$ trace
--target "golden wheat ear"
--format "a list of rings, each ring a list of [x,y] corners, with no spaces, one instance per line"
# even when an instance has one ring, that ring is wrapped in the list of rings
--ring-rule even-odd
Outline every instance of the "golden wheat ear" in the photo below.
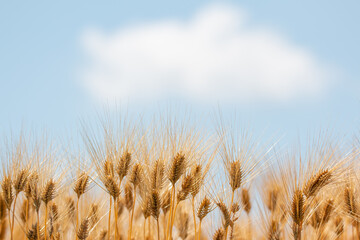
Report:
[[[309,221],[310,221],[310,224],[315,230],[316,228],[317,232],[321,224],[321,216],[320,209],[318,207],[314,207],[314,209]],[[317,205],[318,205],[318,203],[314,204]]]
[[[6,232],[7,228],[7,222],[5,218],[7,217],[7,208],[4,200],[2,196],[2,194],[0,194],[0,239],[5,239]]]
[[[117,201],[117,203],[118,207],[117,205],[118,214],[119,218],[121,216],[124,210],[125,206],[124,199],[119,197]]]
[[[67,197],[65,200],[65,209],[64,213],[68,220],[68,221],[72,222],[75,218],[76,214],[76,205],[74,199],[70,197]]]
[[[200,191],[200,189],[203,183],[204,177],[202,170],[202,165],[200,164],[195,164],[192,168],[191,172],[192,180],[193,178],[191,189],[191,195],[192,195],[194,199],[196,196]]]
[[[53,179],[49,179],[44,186],[42,190],[41,196],[41,200],[46,204],[44,205],[48,205],[48,203],[56,197],[57,190],[56,183]]]
[[[157,220],[159,219],[161,204],[161,200],[160,195],[157,191],[153,191],[151,194],[150,199],[151,199],[150,204],[150,208],[151,216],[153,216],[155,220]]]
[[[160,240],[160,234],[159,219],[161,204],[161,198],[159,192],[154,190],[151,194],[150,199],[150,208],[151,216],[156,220],[157,226],[157,239]]]
[[[83,219],[79,227],[79,229],[77,229],[77,236],[79,240],[86,240],[89,235],[89,231],[90,229],[89,224],[89,220],[90,219],[87,218]]]
[[[26,183],[24,191],[27,199],[31,199],[33,197],[32,194],[32,187],[38,183],[39,179],[38,173],[35,171],[31,171],[29,174],[27,183]]]
[[[24,190],[28,180],[29,173],[28,169],[22,169],[17,173],[13,183],[14,184],[14,188],[16,193],[15,194],[17,195]]]
[[[50,239],[56,239],[56,236],[60,234],[59,229],[58,223],[59,217],[59,211],[58,207],[56,203],[50,203],[49,208],[49,231],[48,235]]]
[[[305,185],[303,192],[304,194],[307,198],[315,196],[318,191],[325,186],[331,182],[333,176],[331,170],[328,170],[326,169],[319,172],[315,175],[310,178]]]
[[[190,173],[189,175],[184,176],[182,182],[181,188],[178,192],[177,197],[177,201],[178,203],[186,199],[190,193],[193,185],[193,177]]]
[[[150,184],[151,190],[155,190],[160,191],[162,190],[165,178],[165,165],[163,161],[159,159],[157,160],[156,160],[152,167],[150,175]]]
[[[27,230],[26,235],[26,237],[30,240],[34,240],[43,239],[44,234],[40,226],[38,227],[37,223],[36,223],[34,224],[33,224],[31,228]],[[37,230],[40,229],[40,231]]]
[[[1,221],[6,218],[7,214],[7,207],[2,195],[1,193],[0,195],[0,221]]]
[[[201,222],[214,208],[211,201],[208,197],[205,196],[201,202],[197,210],[197,216]]]
[[[280,223],[274,219],[271,219],[270,223],[268,227],[267,239],[270,240],[280,240],[281,238],[280,239],[281,232],[280,227]]]
[[[227,206],[221,201],[217,203],[216,203],[219,209],[222,214],[223,224],[223,228],[226,229],[230,226],[232,225],[231,217],[230,212]]]
[[[104,230],[100,231],[98,239],[101,240],[105,240],[108,234],[106,233],[108,233],[107,230],[103,229]]]
[[[225,234],[225,232],[223,228],[220,228],[216,230],[212,238],[214,240],[224,240]]]
[[[103,168],[102,171],[103,171],[102,173],[104,177],[114,177],[114,165],[111,159],[107,158],[106,159],[103,164]]]
[[[14,193],[12,185],[12,180],[9,176],[5,176],[1,184],[2,189],[2,193],[4,201],[8,210],[12,209],[11,208],[12,203],[14,199]]]
[[[5,176],[1,185],[2,189],[3,198],[8,211],[9,227],[11,234],[11,239],[13,239],[13,234],[14,220],[15,212],[13,212],[12,218],[12,222],[11,219],[11,207],[15,197],[14,209],[15,207],[16,201],[16,197],[14,194],[12,185],[12,181],[10,177],[9,176]]]
[[[176,183],[185,172],[186,168],[186,161],[185,156],[183,153],[179,152],[179,154],[178,152],[174,158],[168,171],[168,178],[174,187]]]
[[[242,182],[243,175],[240,161],[238,160],[230,163],[230,166],[228,167],[229,183],[231,187],[233,192],[241,186]]]
[[[131,185],[127,183],[125,186],[124,191],[125,194],[124,199],[125,201],[125,205],[129,212],[132,208],[134,203],[133,196],[133,189]]]
[[[341,237],[342,233],[343,235],[344,229],[344,222],[342,218],[343,217],[337,216],[335,219],[334,224],[335,222],[335,233],[337,237]]]
[[[252,207],[251,203],[250,198],[249,190],[245,188],[242,188],[241,193],[241,201],[244,209],[247,214],[249,215],[250,212]]]
[[[358,216],[358,204],[355,197],[354,193],[351,187],[347,186],[344,191],[344,195],[345,209],[347,214],[352,217],[357,218]]]
[[[27,199],[24,199],[21,205],[20,214],[20,218],[23,223],[26,223],[28,219],[27,210],[28,212],[28,203],[29,203]]]
[[[92,203],[94,204],[91,204],[87,219],[89,219],[89,223],[90,229],[94,227],[99,221],[100,220],[99,213],[99,205]]]
[[[140,163],[136,163],[131,170],[131,172],[128,181],[133,184],[134,188],[134,192],[139,185],[139,184],[143,182],[144,176],[143,177],[144,171],[142,165]]]
[[[301,239],[302,226],[304,221],[305,213],[305,199],[302,190],[297,189],[294,193],[292,200],[291,216],[294,223],[292,227],[293,235],[296,240]]]
[[[275,212],[277,210],[279,201],[279,193],[280,191],[278,186],[275,186],[275,187],[268,189],[265,201],[266,205],[266,206],[270,212]]]
[[[137,188],[144,180],[144,175],[143,177],[144,171],[143,167],[140,163],[136,163],[133,167],[131,171],[131,173],[129,177],[128,182],[132,184],[134,189],[134,193],[133,200],[131,215],[129,221],[128,240],[131,240],[132,231],[133,217],[134,216],[136,200]]]
[[[37,213],[39,213],[40,208],[41,204],[41,196],[37,183],[33,182],[31,185],[31,193],[33,205]]]
[[[323,212],[322,210],[323,214],[322,217],[321,222],[323,225],[327,223],[330,219],[334,211],[334,200],[332,199],[327,199],[324,207]]]
[[[75,193],[76,193],[78,198],[88,190],[89,182],[89,176],[84,172],[82,172],[77,178],[74,184],[73,189]]]
[[[120,191],[119,187],[114,178],[115,177],[108,176],[105,181],[104,184],[106,188],[108,193],[115,199],[120,195]]]
[[[142,213],[145,219],[146,219],[151,216],[151,194],[145,194],[147,195],[142,197],[140,202],[141,208]]]
[[[130,152],[129,151],[125,151],[121,157],[119,159],[116,165],[116,171],[118,175],[120,181],[122,181],[124,177],[126,177],[128,173],[131,166],[132,156]]]

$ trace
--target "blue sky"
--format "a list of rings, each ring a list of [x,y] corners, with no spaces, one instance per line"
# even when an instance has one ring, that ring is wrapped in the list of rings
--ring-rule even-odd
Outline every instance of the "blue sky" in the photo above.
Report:
[[[133,113],[156,113],[161,107],[173,104],[190,109],[195,113],[207,114],[220,106],[223,113],[230,118],[236,113],[237,117],[260,133],[265,129],[271,134],[284,135],[291,140],[323,128],[332,130],[337,133],[350,135],[359,131],[360,83],[360,60],[359,1],[175,1],[63,1],[59,2],[39,1],[3,1],[0,5],[0,132],[6,132],[10,128],[17,131],[23,124],[37,128],[45,128],[59,135],[77,130],[80,118],[89,118],[105,105],[114,103],[114,98],[120,99]],[[143,84],[148,87],[139,88]]]

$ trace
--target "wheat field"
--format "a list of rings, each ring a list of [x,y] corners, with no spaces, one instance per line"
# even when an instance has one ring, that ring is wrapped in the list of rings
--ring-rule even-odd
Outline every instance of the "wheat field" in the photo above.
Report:
[[[315,135],[306,148],[277,146],[276,142],[264,144],[247,130],[239,130],[225,124],[218,124],[214,131],[205,131],[197,125],[166,118],[162,118],[149,124],[123,118],[116,121],[105,120],[99,122],[95,128],[82,124],[81,134],[83,143],[78,149],[65,145],[61,147],[44,138],[32,138],[23,134],[6,142],[1,150],[2,167],[0,205],[0,239],[21,239],[40,240],[71,239],[81,240],[140,239],[187,239],[191,240],[210,239],[218,240],[233,239],[266,239],[270,240],[293,239],[360,239],[360,218],[358,141],[346,142],[333,138],[326,133]]]

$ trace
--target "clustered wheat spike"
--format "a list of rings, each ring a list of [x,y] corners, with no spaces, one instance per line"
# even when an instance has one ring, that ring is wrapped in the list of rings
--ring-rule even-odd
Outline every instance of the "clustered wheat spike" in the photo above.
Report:
[[[131,185],[130,184],[126,184],[124,189],[125,193],[125,204],[126,208],[130,211],[132,208],[134,203],[133,198],[133,189]]]
[[[241,194],[241,199],[244,209],[247,214],[249,214],[249,213],[251,209],[251,204],[249,190],[244,188],[243,187]]]
[[[332,174],[331,173],[329,170],[323,170],[316,175],[311,178],[305,186],[304,191],[304,193],[306,197],[310,197],[316,194],[317,191],[322,187],[329,183],[331,179]]]
[[[3,180],[1,185],[2,187],[2,192],[5,204],[8,209],[11,209],[11,206],[14,199],[14,194],[12,185],[12,181],[10,177],[6,176]]]
[[[27,169],[22,169],[17,175],[15,179],[14,180],[14,188],[16,192],[16,195],[23,191],[26,185],[28,176],[28,172]]]
[[[225,233],[223,229],[221,228],[219,228],[214,234],[213,238],[211,239],[216,240],[223,240],[225,235]]]
[[[294,222],[298,225],[300,225],[302,222],[304,218],[304,199],[303,192],[300,190],[296,190],[293,197],[292,202],[292,217]]]
[[[55,198],[56,190],[56,183],[52,180],[54,179],[49,179],[51,180],[48,180],[43,189],[41,195],[41,200],[46,204],[44,205],[48,205],[49,202]]]
[[[193,168],[191,173],[192,179],[191,193],[194,198],[197,194],[198,194],[203,183],[202,169],[200,164],[195,164]]]
[[[32,201],[35,208],[36,212],[39,212],[41,203],[41,198],[37,180],[33,180],[31,183],[31,191]]]
[[[127,151],[123,153],[123,154],[120,158],[118,162],[116,167],[117,173],[119,177],[120,180],[124,180],[122,179],[127,175],[130,168],[131,164],[132,157],[130,152]]]
[[[104,183],[107,190],[110,195],[115,199],[119,196],[120,192],[119,186],[118,185],[113,177],[109,176],[108,176],[105,181],[105,183]]]
[[[154,190],[160,190],[163,186],[165,174],[165,167],[164,162],[158,159],[155,162],[151,172],[151,180],[150,178],[151,185],[151,189]]]
[[[236,134],[236,128],[219,127],[214,134],[208,134],[205,129],[187,126],[180,121],[168,120],[159,120],[148,126],[140,121],[116,121],[104,120],[100,129],[93,133],[91,128],[84,128],[83,136],[85,151],[80,151],[78,159],[69,147],[64,153],[61,147],[54,148],[42,143],[32,145],[30,140],[24,141],[9,152],[0,147],[0,151],[4,151],[2,162],[0,205],[0,239],[55,240],[59,239],[90,240],[156,240],[188,239],[199,240],[258,239],[279,240],[360,239],[360,178],[359,165],[360,141],[352,144],[344,144],[328,137],[316,139],[304,153],[296,148],[278,152],[256,140],[251,139],[251,134]]]
[[[193,185],[192,183],[193,181],[193,177],[190,175],[186,175],[183,179],[182,183],[181,188],[178,192],[177,197],[177,201],[180,202],[186,199],[190,192]]]
[[[89,219],[85,218],[81,223],[79,228],[77,232],[77,236],[79,240],[86,240],[89,234]]]
[[[161,201],[159,193],[157,191],[153,191],[151,195],[150,207],[151,211],[151,216],[152,216],[157,220],[158,220],[160,213]]]
[[[39,236],[38,234],[37,227],[38,229],[37,223],[36,223],[32,225],[31,229],[28,230],[26,234],[27,238],[30,240],[36,240],[44,238],[41,236],[43,236],[42,231]]]
[[[89,222],[90,228],[95,226],[99,220],[99,207],[98,205],[93,203],[90,207],[90,211],[88,215]]]
[[[279,223],[276,221],[272,219],[270,224],[267,238],[269,240],[280,240],[280,238]]]
[[[240,161],[236,160],[238,161],[231,162],[229,169],[229,177],[230,185],[233,191],[234,191],[240,187],[242,182],[243,173],[242,172],[241,165]]]
[[[79,199],[81,195],[85,193],[88,187],[89,181],[89,176],[84,172],[82,172],[79,176],[77,180],[74,185],[73,189],[76,194]]]
[[[179,179],[185,171],[186,169],[186,164],[185,155],[181,153],[177,153],[175,157],[173,159],[168,175],[168,177],[173,186],[174,186]]]
[[[226,205],[222,202],[218,202],[217,205],[219,209],[221,212],[223,221],[223,225],[224,229],[225,229],[231,225],[232,225],[231,216],[229,210]]]
[[[50,218],[55,222],[59,219],[59,208],[57,204],[56,203],[52,203],[49,207]]]
[[[349,215],[356,217],[358,213],[358,209],[357,202],[355,198],[355,196],[352,191],[350,187],[346,187],[344,191],[344,198],[345,202],[346,210],[347,211]]]
[[[200,220],[204,219],[212,210],[212,204],[210,199],[206,197],[204,197],[204,198],[201,202],[199,208],[198,206],[197,216],[199,219]]]

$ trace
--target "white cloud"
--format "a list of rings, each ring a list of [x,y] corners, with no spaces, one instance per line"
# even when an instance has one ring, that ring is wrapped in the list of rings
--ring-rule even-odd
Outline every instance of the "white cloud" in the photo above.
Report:
[[[320,95],[327,86],[328,77],[326,72],[310,52],[293,44],[281,35],[262,27],[250,27],[244,12],[234,7],[214,5],[204,9],[187,21],[166,20],[123,28],[111,34],[107,34],[94,29],[85,31],[82,37],[85,50],[90,60],[83,73],[83,80],[86,87],[97,97],[103,100],[110,100],[114,99],[145,102],[151,100],[165,99],[172,97],[183,99],[207,102],[243,102],[256,101],[285,102],[295,99]]]

